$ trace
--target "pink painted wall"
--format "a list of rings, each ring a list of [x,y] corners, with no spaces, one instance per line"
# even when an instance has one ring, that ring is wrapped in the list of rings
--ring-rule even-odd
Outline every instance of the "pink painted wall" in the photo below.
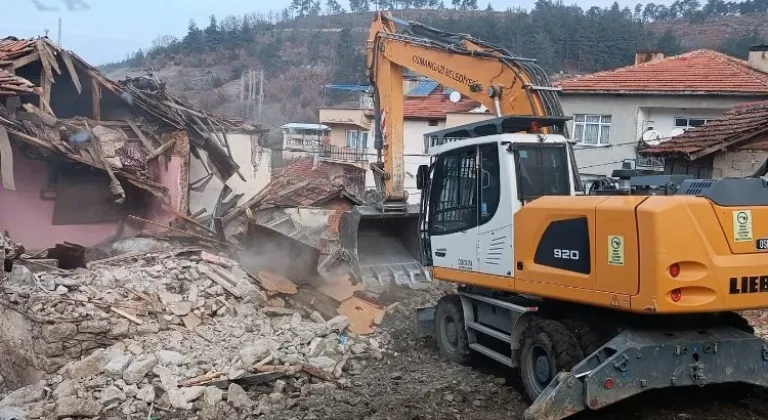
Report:
[[[178,132],[164,134],[163,143],[174,137],[176,142],[171,153],[164,153],[152,162],[155,166],[149,168],[151,173],[155,175],[155,179],[168,189],[169,202],[165,202],[161,197],[154,197],[151,212],[149,219],[166,225],[177,217],[173,214],[163,209],[163,204],[183,214],[187,214],[188,202],[189,168],[189,142],[186,132]],[[157,230],[157,227],[145,226],[150,230]]]
[[[152,203],[152,213],[149,219],[166,225],[176,218],[173,214],[163,209],[163,204],[174,209],[178,209],[180,202],[180,189],[178,180],[182,167],[182,158],[177,156],[172,156],[167,160],[165,156],[161,156],[156,159],[157,163],[156,168],[158,176],[158,181],[166,187],[169,191],[170,204],[160,197],[153,197]],[[146,226],[147,229],[154,230],[151,226]]]
[[[14,241],[22,243],[27,249],[39,249],[51,247],[57,243],[65,241],[86,246],[91,246],[114,236],[117,230],[117,223],[104,223],[81,225],[52,226],[55,200],[45,201],[40,199],[40,190],[46,183],[46,163],[42,161],[30,160],[26,158],[18,152],[18,148],[13,147],[15,191],[6,190],[0,187],[0,229],[7,230]]]
[[[46,181],[46,162],[30,160],[20,154],[17,147],[13,147],[15,191],[5,190],[0,185],[0,229],[9,231],[12,239],[22,244],[28,249],[44,249],[65,241],[85,246],[92,246],[114,237],[120,225],[116,222],[57,226],[52,225],[55,200],[40,200],[40,192]],[[188,203],[187,188],[189,181],[189,144],[185,133],[181,132],[170,135],[181,135],[168,160],[165,153],[150,163],[150,171],[169,191],[170,204],[159,197],[153,197],[152,206],[146,218],[166,225],[175,218],[173,214],[164,210],[162,203],[185,214]],[[135,229],[144,229],[154,231],[163,230],[155,226],[138,226],[129,220],[126,224],[125,235]]]

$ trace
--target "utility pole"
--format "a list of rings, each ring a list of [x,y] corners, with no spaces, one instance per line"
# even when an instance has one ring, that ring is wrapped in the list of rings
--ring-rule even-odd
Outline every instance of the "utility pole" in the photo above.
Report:
[[[257,122],[262,123],[262,112],[264,97],[264,72],[263,68],[260,72],[260,79],[258,99]]]
[[[58,22],[58,32],[57,43],[61,48],[62,44],[62,19],[63,18],[59,17]]]

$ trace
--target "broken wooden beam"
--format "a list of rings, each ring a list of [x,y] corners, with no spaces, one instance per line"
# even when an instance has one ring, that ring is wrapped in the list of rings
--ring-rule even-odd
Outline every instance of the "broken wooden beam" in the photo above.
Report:
[[[167,150],[176,143],[176,137],[173,138],[165,143],[153,152],[147,157],[147,161],[151,160],[157,157]]]
[[[184,221],[192,224],[216,236],[216,232],[188,216],[185,215],[171,208],[164,204],[161,206],[165,210],[173,214]]]
[[[215,266],[204,265],[200,265],[198,269],[208,276],[207,277],[219,285],[225,290],[234,296],[238,298],[242,298],[242,294],[240,292],[235,286],[234,284],[226,279],[227,275],[222,275],[222,270]]]
[[[238,246],[227,242],[223,242],[191,232],[181,229],[168,226],[161,223],[156,222],[132,215],[128,215],[129,218],[142,222],[180,233],[192,236],[202,240],[235,248],[235,249],[244,250],[244,248]]]
[[[94,78],[91,79],[92,97],[92,118],[97,121],[101,121],[101,84]]]
[[[132,121],[127,121],[128,124],[132,130],[137,136],[151,156],[155,151],[154,145],[147,138],[138,126]]]
[[[78,91],[78,95],[82,93],[82,86],[78,76],[76,68],[73,64],[71,55],[65,50],[62,50],[61,55],[63,61],[69,73],[73,83]]]

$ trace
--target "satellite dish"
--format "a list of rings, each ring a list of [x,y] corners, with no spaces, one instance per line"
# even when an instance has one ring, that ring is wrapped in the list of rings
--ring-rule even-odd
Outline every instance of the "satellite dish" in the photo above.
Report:
[[[684,133],[686,131],[682,128],[675,128],[670,132],[669,137],[674,137]]]
[[[457,91],[452,91],[449,96],[449,98],[451,102],[456,103],[460,102],[461,98],[461,94]]]
[[[651,146],[658,145],[661,141],[662,136],[660,132],[656,130],[651,129],[644,132],[642,136],[642,140],[647,144]]]

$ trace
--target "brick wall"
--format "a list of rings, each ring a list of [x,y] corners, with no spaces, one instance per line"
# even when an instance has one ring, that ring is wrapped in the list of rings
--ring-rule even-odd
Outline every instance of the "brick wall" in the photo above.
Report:
[[[737,177],[751,175],[762,163],[768,156],[768,151],[756,150],[738,150],[719,154],[715,156],[713,163],[713,167],[712,178]]]
[[[349,200],[342,198],[336,198],[323,205],[324,209],[334,210],[334,214],[330,215],[328,221],[328,232],[337,238],[339,231],[339,221],[342,214],[348,210],[352,209],[353,205]]]

